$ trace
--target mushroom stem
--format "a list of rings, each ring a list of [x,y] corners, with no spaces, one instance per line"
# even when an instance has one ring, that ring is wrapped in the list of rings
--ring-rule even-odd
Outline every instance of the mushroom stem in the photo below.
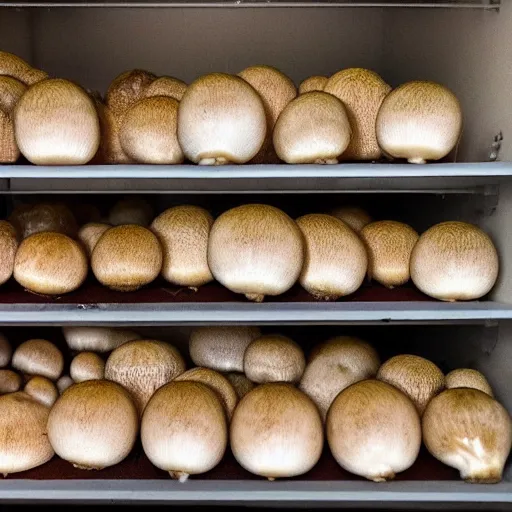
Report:
[[[462,478],[468,483],[485,484],[490,484],[499,483],[502,478],[502,471],[496,468],[490,469],[484,468],[480,470],[469,475],[465,476],[461,473]]]
[[[317,291],[313,290],[309,293],[317,300],[326,301],[326,302],[331,301],[335,301],[339,299],[341,295],[335,294],[337,295],[327,295],[321,291]]]
[[[386,471],[384,471],[378,475],[372,476],[374,477],[369,477],[369,479],[377,483],[389,481],[394,479],[395,478],[395,474],[392,470],[388,468]]]
[[[259,303],[263,302],[264,298],[264,295],[262,294],[246,294],[246,298],[251,301]]]
[[[316,164],[325,165],[333,165],[338,164],[338,160],[334,158],[333,159],[329,159],[321,158],[320,159],[316,159],[314,163]]]
[[[230,162],[224,157],[207,157],[209,158],[204,158],[199,161],[199,165],[203,165],[216,166],[228,164]]]
[[[424,164],[426,163],[425,159],[424,159],[420,157],[415,157],[413,158],[409,158],[408,161],[409,163],[414,164]]]
[[[190,475],[187,473],[179,471],[169,471],[169,475],[170,475],[172,479],[177,480],[181,483],[183,483],[187,481]]]
[[[490,463],[483,463],[476,453],[474,457],[468,457],[466,460],[466,467],[460,470],[460,474],[462,479],[469,483],[486,484],[498,483],[502,480],[503,465],[498,462]]]
[[[104,468],[99,467],[93,467],[84,465],[76,464],[73,463],[73,467],[74,467],[78,469],[91,471],[94,470],[100,470]]]

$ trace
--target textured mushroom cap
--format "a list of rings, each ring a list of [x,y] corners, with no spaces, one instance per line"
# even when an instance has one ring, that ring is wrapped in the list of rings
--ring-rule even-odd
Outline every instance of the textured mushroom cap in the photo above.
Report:
[[[117,382],[126,388],[132,395],[140,415],[154,392],[163,385],[169,382],[185,371],[185,363],[178,350],[170,344],[154,340],[135,340],[121,345],[110,354],[105,367],[105,378]]]
[[[331,76],[325,86],[324,91],[337,97],[343,102],[346,108],[352,130],[352,137],[349,145],[343,156],[343,160],[372,160],[380,158],[381,150],[378,146],[375,127],[377,116],[383,100],[392,88],[383,81],[379,75],[372,71],[360,68],[350,68],[341,71]]]
[[[26,92],[27,88],[25,84],[19,80],[11,76],[0,75],[0,109],[5,113],[11,115],[17,103],[23,94]]]
[[[146,164],[178,164],[184,162],[184,155],[178,141],[177,134],[178,108],[179,103],[175,98],[159,96],[158,97],[144,98],[131,107],[124,115],[121,123],[119,135],[122,148],[125,154],[135,162]]]
[[[152,463],[159,468],[170,472],[173,477],[185,478],[190,474],[199,474],[210,470],[220,462],[226,450],[228,434],[224,410],[218,397],[214,391],[201,382],[183,381],[179,382],[173,381],[157,390],[145,409],[141,426],[141,437],[144,451]]]
[[[208,261],[210,269],[216,280],[235,293],[243,293],[251,300],[262,301],[265,295],[279,295],[290,289],[297,280],[302,269],[304,258],[304,242],[302,234],[296,223],[284,212],[272,206],[257,204],[248,204],[228,210],[218,217],[214,223],[210,233],[208,249]]]
[[[121,328],[98,327],[68,326],[63,328],[63,333],[66,341],[70,349],[76,351],[106,352],[110,352],[124,343],[141,338],[142,337],[133,331]]]
[[[279,116],[288,103],[297,96],[297,90],[292,80],[279,70],[271,66],[263,65],[251,66],[237,74],[251,85],[258,93],[264,105],[267,122],[267,131],[264,143],[257,155],[253,158],[252,163],[273,163],[274,155],[274,150],[272,146],[272,133],[276,122]]]
[[[378,143],[385,153],[392,157],[399,158],[405,158],[412,163],[423,163],[427,160],[438,160],[446,156],[457,145],[462,129],[462,116],[461,107],[457,98],[449,89],[437,83],[426,81],[414,81],[403,84],[389,93],[382,103],[376,122],[376,128]]]
[[[24,342],[16,348],[12,358],[12,366],[21,372],[30,375],[39,375],[55,381],[59,378],[63,370],[64,364],[64,359],[60,350],[52,343],[43,339],[32,339]]]
[[[468,388],[477,389],[487,394],[492,397],[494,396],[491,386],[484,375],[478,371],[473,369],[462,368],[453,370],[445,376],[445,383],[446,389],[459,388]]]
[[[368,224],[373,220],[368,212],[362,208],[357,206],[341,206],[330,211],[329,214],[344,222],[357,233],[358,233]]]
[[[16,254],[14,269],[14,278],[19,284],[33,292],[50,295],[57,295],[71,292],[80,287],[87,277],[88,267],[87,255],[80,244],[63,234],[50,232],[44,232],[32,235],[22,241]]]
[[[199,287],[213,280],[212,274],[209,268],[207,258],[209,234],[214,221],[210,213],[202,208],[190,205],[184,205],[167,209],[152,221],[151,229],[157,236],[162,246],[163,252],[163,258],[162,275],[167,281],[180,286]]]
[[[250,391],[255,387],[255,384],[251,381],[242,373],[233,372],[225,373],[225,377],[230,381],[236,392],[239,399],[240,400]]]
[[[189,350],[192,361],[198,366],[211,368],[218,371],[229,372],[243,372],[244,356],[246,349],[250,343],[261,335],[260,328],[251,326],[210,326],[195,328],[191,334],[189,342]]]
[[[94,158],[90,163],[95,164],[132,163],[128,156],[123,151],[119,138],[119,133],[122,116],[114,114],[110,108],[99,98],[94,98],[96,108],[100,125],[100,131],[101,135],[99,148]]]
[[[0,333],[0,368],[8,366],[11,360],[12,354],[12,347],[8,340],[4,335]]]
[[[24,83],[11,76],[6,76],[0,75],[0,163],[15,163],[19,157],[20,153],[15,137],[14,128],[13,111],[18,101],[25,92],[27,88]]]
[[[102,121],[104,136],[103,158],[109,163],[134,163],[122,149],[119,134],[123,118],[126,112],[136,103],[144,97],[146,89],[155,81],[156,76],[146,71],[136,69],[124,72],[119,75],[113,80],[108,89],[106,96],[106,106],[99,104],[98,107]]]
[[[92,380],[73,385],[64,391],[53,407],[48,420],[48,437],[57,455],[77,467],[85,469],[100,469],[120,463],[131,451],[136,441],[139,426],[136,408],[128,391],[118,384],[104,380]]]
[[[419,356],[406,354],[396,356],[389,359],[382,364],[377,375],[377,379],[388,383],[399,389],[412,400],[421,416],[431,399],[442,391],[445,384],[445,380],[443,372],[432,362]]]
[[[17,161],[20,155],[20,152],[16,142],[14,130],[14,124],[12,118],[2,110],[0,110],[0,163],[13,163]]]
[[[289,102],[295,98],[297,94],[297,90],[292,80],[283,73],[274,67],[264,65],[262,66],[252,66],[245,69],[237,74],[252,86],[258,93],[261,96],[267,117],[268,127],[271,130],[274,126],[280,114]]]
[[[323,163],[334,164],[338,162],[338,158],[344,153],[350,143],[352,131],[345,107],[339,99],[332,95],[322,92],[316,91],[302,94],[288,104],[279,117],[275,125],[273,136],[273,142],[277,155],[285,162],[291,164]]]
[[[187,84],[179,79],[172,77],[164,76],[158,78],[145,88],[142,96],[146,98],[150,97],[163,96],[173,98],[180,102],[187,88]]]
[[[81,227],[78,233],[78,238],[83,244],[86,250],[89,257],[91,257],[94,248],[99,239],[108,229],[113,227],[108,224],[100,223],[88,223]]]
[[[0,51],[0,75],[7,75],[13,77],[27,85],[31,85],[44,79],[48,78],[48,74],[46,72],[33,68],[25,61],[19,57],[11,53]]]
[[[135,69],[124,72],[117,76],[110,85],[106,94],[106,103],[109,108],[116,117],[122,116],[128,109],[138,101],[143,98],[146,90],[156,78],[155,75],[147,71]]]
[[[306,363],[304,353],[298,344],[286,336],[270,334],[262,336],[250,343],[245,352],[244,359],[244,372],[251,381],[256,383],[275,382],[290,382],[295,383],[300,380],[304,371]]]
[[[326,342],[317,346],[311,355],[300,383],[300,389],[306,393],[316,404],[325,420],[327,412],[333,401],[342,390],[359,381],[374,377],[379,369],[380,361],[378,354],[370,344],[358,338],[341,336],[332,338]]]
[[[50,409],[35,400],[24,392],[15,392],[0,397],[0,472],[4,475],[28,470],[43,464],[53,458],[54,452],[46,434],[47,421]]]
[[[262,100],[253,87],[239,77],[220,73],[214,73],[201,77],[189,85],[180,103],[178,117],[178,139],[185,155],[191,162],[207,165],[216,165],[228,163],[244,163],[256,156],[264,141],[267,130],[266,115]]]
[[[421,291],[430,296],[442,300],[448,301],[477,299],[488,293],[494,285],[498,276],[499,262],[497,251],[490,237],[476,226],[462,222],[445,222],[434,226],[421,235],[412,252],[410,265],[411,277],[414,283]]]
[[[396,473],[406,470],[416,461],[421,445],[422,434],[420,420],[414,405],[408,397],[396,388],[384,382],[372,379],[355,383],[344,390],[337,396],[328,412],[326,424],[327,439],[333,456],[344,469],[373,481],[380,482],[393,479]]]
[[[322,214],[310,214],[300,217],[296,221],[304,236],[306,248],[305,262],[299,280],[301,285],[316,298],[326,300],[335,300],[342,296],[350,295],[360,287],[364,280],[368,266],[368,258],[366,248],[358,235],[346,224],[333,216]]]
[[[310,470],[318,461],[322,452],[324,436],[321,418],[313,402],[303,393],[290,384],[284,383],[267,383],[256,387],[241,400],[234,413],[230,428],[231,448],[236,459],[248,471],[268,478],[289,477],[300,475]]]
[[[137,225],[126,225],[114,227],[106,231],[99,239],[92,253],[91,264],[95,277],[104,285],[112,289],[122,291],[134,291],[151,282],[158,277],[161,270],[163,258],[162,249],[157,237],[149,230]]]
[[[17,373],[11,370],[7,369],[0,369],[0,395],[12,393],[19,391],[22,385],[22,377]]]
[[[45,377],[39,376],[34,376],[29,380],[25,386],[24,391],[38,402],[50,408],[53,406],[59,395],[59,393],[54,383]]]
[[[325,76],[311,76],[302,81],[299,86],[299,94],[315,91],[323,91],[329,79]]]
[[[56,384],[59,392],[61,394],[74,383],[73,379],[71,379],[71,377],[67,375],[62,375],[58,380]]]
[[[472,483],[495,483],[501,480],[504,467],[512,445],[512,422],[509,414],[501,404],[480,390],[467,388],[455,388],[446,390],[430,401],[423,416],[423,438],[425,445],[431,454],[442,462],[459,470],[462,479]]]
[[[411,254],[419,237],[418,233],[409,225],[394,221],[377,221],[366,225],[360,232],[360,237],[365,243],[368,254],[368,276],[389,288],[402,285],[409,281],[410,275],[410,266]]]
[[[18,246],[17,234],[13,226],[8,221],[0,221],[0,253],[2,257],[0,261],[0,285],[8,281],[13,274],[15,258]],[[0,367],[2,366],[1,361],[1,354],[0,357]]]
[[[197,367],[189,370],[176,377],[173,381],[191,381],[203,383],[216,392],[225,410],[227,418],[230,419],[238,402],[238,397],[234,388],[227,378],[220,373],[216,371],[206,368]]]
[[[14,116],[15,135],[20,151],[30,162],[40,165],[74,165],[87,164],[95,155],[100,145],[100,126],[95,104],[86,91],[74,83],[61,79],[48,79],[37,83],[29,88],[16,105]]]
[[[103,359],[95,353],[91,352],[81,352],[74,357],[70,366],[70,374],[75,383],[89,380],[100,380],[105,378],[105,363]]]

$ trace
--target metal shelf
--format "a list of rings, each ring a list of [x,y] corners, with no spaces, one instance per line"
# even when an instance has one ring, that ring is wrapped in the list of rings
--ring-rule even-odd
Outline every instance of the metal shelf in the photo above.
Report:
[[[512,319],[512,305],[493,302],[461,303],[452,304],[432,302],[386,302],[290,303],[286,302],[257,304],[245,303],[139,303],[129,304],[109,303],[87,304],[0,304],[0,325],[7,326],[32,325],[41,326],[84,325],[141,326],[208,325],[250,324],[271,325],[402,324],[483,324],[492,325],[499,321]]]
[[[422,324],[442,323],[493,324],[501,320],[512,319],[512,305],[490,301],[480,301],[448,303],[431,300],[411,285],[389,290],[379,285],[364,284],[357,292],[336,302],[315,302],[310,295],[298,285],[283,295],[269,298],[259,304],[250,302],[242,296],[231,292],[217,283],[211,283],[202,287],[197,291],[174,287],[163,281],[157,281],[137,291],[129,293],[118,292],[104,288],[92,278],[75,292],[59,297],[46,297],[26,292],[12,280],[0,289],[0,325],[103,325],[160,326],[215,324],[301,325],[354,324]]]
[[[403,1],[367,0],[235,0],[212,0],[208,2],[199,0],[160,0],[156,1],[146,0],[123,0],[119,1],[97,0],[76,1],[62,0],[35,1],[27,0],[15,0],[10,2],[0,1],[0,7],[37,7],[41,8],[58,7],[78,7],[83,8],[100,7],[121,8],[130,7],[149,8],[182,7],[226,7],[230,8],[259,7],[344,7],[355,8],[385,7],[396,8],[433,8],[456,9],[474,9],[492,11],[499,11],[500,0],[413,0]]]
[[[167,166],[137,165],[115,165],[50,167],[26,165],[0,165],[0,192],[21,193],[115,193],[167,193],[171,192],[188,193],[346,193],[368,192],[373,193],[391,192],[450,193],[485,194],[494,193],[499,184],[512,183],[512,162],[489,162],[485,163],[445,163],[420,166],[404,164],[371,163],[326,165],[257,165],[206,167],[189,165]]]
[[[436,503],[436,508],[441,504],[464,504],[465,509],[482,507],[482,503],[493,504],[512,504],[512,484],[508,482],[491,485],[473,485],[458,481],[443,482],[439,481],[408,482],[404,481],[382,484],[352,481],[345,482],[333,481],[312,482],[304,481],[241,481],[237,480],[209,481],[192,480],[184,483],[168,480],[52,480],[48,481],[28,480],[6,480],[0,482],[0,499],[2,503],[23,502],[65,502],[98,504],[109,502],[152,503],[215,504],[266,505],[275,504],[323,506],[331,504],[377,504],[381,509],[394,503]]]
[[[330,503],[342,506],[349,503],[379,503],[380,508],[386,502],[462,502],[469,505],[479,502],[496,503],[512,502],[512,483],[506,478],[498,485],[472,485],[462,482],[457,471],[439,462],[422,449],[412,467],[397,475],[396,480],[385,484],[375,484],[347,472],[338,465],[326,447],[318,463],[306,475],[270,482],[248,472],[238,464],[229,450],[217,466],[205,474],[193,476],[185,483],[171,480],[167,473],[152,465],[139,447],[118,464],[99,471],[86,471],[75,468],[69,463],[56,456],[46,464],[22,473],[13,474],[0,481],[0,501],[66,501],[96,503],[110,501],[141,503],[167,502],[197,504],[221,503],[250,505],[293,504],[324,506]]]

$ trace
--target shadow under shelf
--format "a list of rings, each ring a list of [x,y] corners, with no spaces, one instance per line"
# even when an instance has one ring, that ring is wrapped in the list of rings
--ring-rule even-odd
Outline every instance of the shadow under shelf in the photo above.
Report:
[[[93,470],[89,471],[75,468],[68,462],[56,456],[50,461],[43,465],[27,471],[8,475],[5,479],[54,480],[80,480],[84,479],[120,480],[124,479],[147,480],[171,480],[168,473],[153,466],[143,452],[140,443],[130,455],[120,463],[100,471]],[[418,458],[411,468],[395,476],[395,481],[422,481],[426,480],[445,481],[460,481],[458,471],[439,462],[422,447]],[[285,481],[367,481],[364,478],[351,474],[339,466],[326,447],[319,461],[312,470],[301,476],[278,480]],[[188,480],[253,480],[266,481],[263,477],[252,474],[240,466],[228,448],[222,461],[213,469],[203,474],[190,476]]]

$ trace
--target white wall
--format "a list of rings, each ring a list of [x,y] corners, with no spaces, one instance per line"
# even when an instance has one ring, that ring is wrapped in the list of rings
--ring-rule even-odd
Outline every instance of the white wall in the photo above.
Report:
[[[281,8],[195,9],[172,8],[168,9],[58,9],[37,11],[34,22],[36,46],[35,57],[38,65],[52,74],[76,80],[90,88],[105,91],[110,81],[120,72],[137,67],[146,68],[158,74],[174,75],[189,82],[199,75],[212,71],[237,72],[247,66],[261,63],[277,66],[297,82],[312,74],[331,74],[341,68],[352,66],[360,66],[378,69],[382,61],[382,11],[378,9],[287,9]]]

